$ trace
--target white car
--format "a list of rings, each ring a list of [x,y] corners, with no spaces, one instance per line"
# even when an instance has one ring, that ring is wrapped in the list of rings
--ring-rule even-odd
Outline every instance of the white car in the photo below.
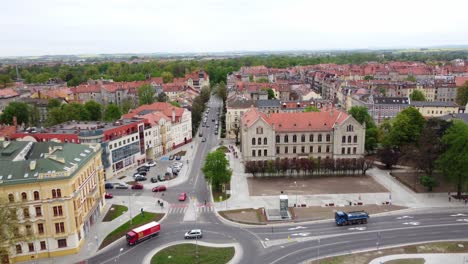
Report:
[[[203,234],[202,236],[202,231],[199,229],[195,229],[191,230],[185,233],[185,239],[196,238],[202,238]]]
[[[156,162],[152,161],[148,161],[150,162],[145,163],[145,166],[153,167],[157,165]]]

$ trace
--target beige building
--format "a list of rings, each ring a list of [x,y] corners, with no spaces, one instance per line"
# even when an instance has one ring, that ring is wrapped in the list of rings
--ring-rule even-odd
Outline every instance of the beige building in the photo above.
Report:
[[[0,195],[3,209],[11,210],[19,225],[17,232],[19,236],[25,237],[24,241],[18,242],[11,248],[8,256],[1,256],[0,263],[13,263],[43,258],[48,258],[77,253],[84,244],[84,239],[88,234],[90,228],[97,220],[104,206],[104,175],[101,163],[101,150],[99,144],[84,145],[49,142],[3,141],[0,145],[0,168]]]
[[[364,156],[365,128],[360,124],[351,116],[346,113],[333,109],[320,112],[310,112],[276,113],[266,114],[261,112],[255,108],[251,108],[242,116],[241,123],[241,149],[244,160],[273,160],[277,158],[336,158],[358,158]]]
[[[423,101],[414,101],[409,104],[414,107],[425,117],[438,117],[443,116],[449,114],[455,114],[459,112],[459,107],[456,103],[447,101],[446,102],[438,101],[429,102]]]
[[[240,128],[240,121],[243,114],[248,111],[251,107],[255,105],[255,101],[251,100],[240,99],[236,99],[227,102],[225,121],[226,127],[226,137],[228,138],[235,139],[235,132],[236,126]],[[239,136],[240,138],[240,133]]]

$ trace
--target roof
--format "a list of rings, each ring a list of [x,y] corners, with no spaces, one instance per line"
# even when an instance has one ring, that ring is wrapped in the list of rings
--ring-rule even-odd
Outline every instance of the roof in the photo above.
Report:
[[[406,97],[374,97],[374,103],[377,104],[409,104],[409,99]]]
[[[412,106],[419,107],[459,107],[456,103],[452,102],[436,101],[431,101],[433,102],[427,101],[413,101],[409,104]]]
[[[19,96],[19,93],[14,90],[10,88],[3,88],[5,89],[0,89],[0,98],[9,98]]]
[[[256,101],[252,100],[240,99],[238,98],[227,102],[227,108],[232,109],[243,109],[251,107],[256,105]]]
[[[459,113],[453,114],[454,113],[450,114],[439,117],[440,118],[444,120],[452,120],[456,119],[461,120],[468,124],[468,113]]]
[[[143,105],[133,110],[129,113],[124,115],[122,118],[127,118],[129,119],[134,117],[137,116],[145,115],[152,112],[156,112],[158,111],[169,117],[172,117],[172,114],[174,110],[176,120],[179,120],[182,116],[185,110],[184,108],[177,107],[170,104],[171,103],[163,102],[155,102],[155,103],[148,105]]]
[[[262,107],[280,107],[280,105],[281,101],[279,100],[274,99],[272,100],[258,100],[257,103],[257,107],[261,108]]]
[[[0,185],[7,185],[29,183],[54,180],[59,180],[72,177],[82,166],[96,155],[96,153],[100,153],[100,149],[99,145],[87,145],[50,142],[7,141],[4,141],[0,143],[0,166],[2,169],[0,172]],[[35,163],[35,166],[31,165]]]
[[[0,138],[8,137],[15,133],[16,131],[16,126],[0,126]]]
[[[154,221],[153,221],[151,222],[150,222],[146,224],[136,228],[132,230],[133,232],[137,233],[141,232],[145,230],[153,227],[159,225],[159,223]]]

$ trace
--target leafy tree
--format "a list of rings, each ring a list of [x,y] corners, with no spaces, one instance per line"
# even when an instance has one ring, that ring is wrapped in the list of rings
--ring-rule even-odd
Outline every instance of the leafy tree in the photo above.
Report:
[[[413,101],[426,101],[426,99],[423,93],[419,90],[414,90],[410,95],[410,99]]]
[[[67,121],[67,116],[65,112],[60,108],[58,107],[56,107],[49,110],[48,109],[47,116],[47,124],[48,126],[52,126],[58,124],[60,124]]]
[[[226,86],[224,82],[220,82],[215,88],[216,95],[222,99],[224,102],[227,98],[227,90]]]
[[[392,122],[392,127],[389,136],[390,144],[397,147],[417,141],[425,124],[425,120],[421,114],[416,108],[412,107],[408,107],[397,115]]]
[[[396,150],[390,146],[384,146],[383,148],[378,150],[377,155],[382,163],[385,164],[385,165],[387,169],[391,169],[392,167],[393,166],[397,164],[399,159],[400,155],[399,151]]]
[[[268,94],[268,98],[269,100],[274,99],[276,98],[275,93],[272,88],[267,88],[269,89],[264,89]]]
[[[367,108],[363,106],[354,106],[347,112],[350,114],[361,124],[365,124],[366,128],[365,141],[365,148],[367,152],[373,151],[377,146],[378,142],[378,129],[377,129],[374,121],[368,112]]]
[[[86,102],[84,106],[85,110],[88,112],[89,116],[89,120],[96,121],[97,121],[101,120],[102,116],[102,105],[93,100],[90,101]]]
[[[171,101],[173,102],[170,102],[170,104],[177,107],[181,107],[179,102],[175,101]]]
[[[35,106],[30,106],[30,118],[29,116],[30,124],[33,126],[39,126],[41,120],[40,119],[40,113],[39,109]]]
[[[17,120],[17,124],[19,125],[23,124],[28,125],[30,120],[29,121],[30,115],[30,110],[29,106],[25,103],[21,102],[10,102],[6,107],[3,112],[3,113],[0,118],[1,123],[12,125],[13,123],[13,117],[16,116]]]
[[[157,99],[158,102],[167,102],[168,98],[168,97],[164,92],[160,92],[162,93],[158,94]]]
[[[459,105],[464,106],[468,103],[468,81],[463,84],[462,86],[457,88],[457,93],[456,100]]]
[[[172,73],[170,72],[162,72],[161,76],[163,80],[163,83],[169,83],[173,81],[174,77]]]
[[[76,121],[81,120],[89,120],[89,114],[87,110],[83,105],[79,103],[74,102],[72,103],[63,105],[61,110],[65,113],[67,121],[71,121],[74,120]]]
[[[364,78],[364,80],[374,80],[374,77],[370,75],[366,75]]]
[[[415,76],[411,75],[409,75],[406,79],[407,81],[416,82],[417,81]]]
[[[231,178],[232,172],[229,168],[229,162],[226,157],[224,152],[221,150],[217,150],[209,153],[206,158],[205,163],[202,169],[203,173],[204,173],[207,180],[210,183],[214,186],[216,190],[220,190],[222,184],[225,184],[229,182]]]
[[[320,112],[320,108],[319,110],[316,106],[310,105],[304,108],[304,112]]]
[[[154,102],[154,98],[155,92],[152,86],[148,84],[145,84],[138,88],[138,91],[139,105],[151,104]]]
[[[209,101],[210,97],[210,88],[208,87],[204,87],[201,89],[200,96],[203,103],[204,104],[205,104]]]
[[[53,99],[49,99],[48,102],[47,109],[49,110],[56,107],[60,107],[62,103],[61,103],[59,99],[55,98],[51,98]]]
[[[429,192],[432,192],[433,188],[434,186],[435,188],[438,184],[434,177],[427,175],[423,175],[420,179],[421,184],[427,188]]]
[[[104,113],[104,120],[107,121],[114,121],[120,119],[122,115],[120,108],[116,105],[111,103],[107,105],[107,106]]]
[[[12,81],[9,75],[5,74],[0,74],[0,85],[1,83],[2,87],[6,87],[8,84],[12,82]]]
[[[121,109],[124,114],[129,112],[130,110],[135,108],[135,103],[131,98],[127,98],[123,100],[122,99],[121,105]]]
[[[459,120],[454,120],[452,125],[446,132],[442,139],[442,141],[445,146],[445,150],[437,161],[438,167],[443,171],[445,176],[452,182],[456,184],[457,188],[457,196],[460,197],[463,188],[468,182],[468,125]]]

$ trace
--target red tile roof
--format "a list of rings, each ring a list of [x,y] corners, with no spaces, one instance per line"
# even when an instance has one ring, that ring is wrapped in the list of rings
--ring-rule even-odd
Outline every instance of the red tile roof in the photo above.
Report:
[[[156,102],[150,105],[143,105],[131,111],[130,113],[123,115],[123,118],[128,119],[132,118],[136,116],[140,116],[140,113],[149,111],[158,112],[158,111],[162,113],[168,117],[172,118],[172,113],[174,109],[175,113],[175,117],[177,122],[180,120],[185,110],[184,108],[176,107],[168,103],[164,102]]]
[[[456,86],[458,87],[463,86],[468,80],[468,76],[466,77],[462,77],[458,76],[455,78]]]
[[[16,133],[16,127],[14,126],[0,126],[0,137],[8,137]]]
[[[12,97],[19,96],[19,93],[18,93],[14,90],[10,88],[3,88],[5,89],[0,89],[0,98],[10,98]]]

